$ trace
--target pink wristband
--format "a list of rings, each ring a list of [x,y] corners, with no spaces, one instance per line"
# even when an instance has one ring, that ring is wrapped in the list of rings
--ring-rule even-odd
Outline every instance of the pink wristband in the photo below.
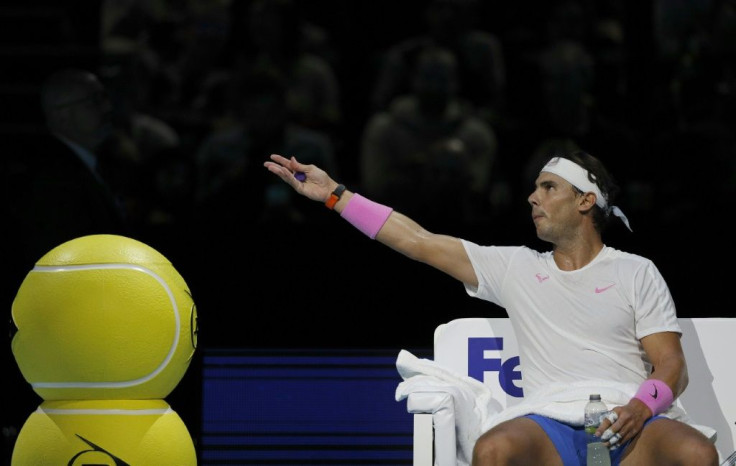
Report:
[[[351,224],[372,239],[374,239],[388,218],[393,209],[389,207],[379,204],[367,199],[356,193],[354,193],[341,213],[341,217],[345,219]]]
[[[672,391],[668,385],[662,381],[655,379],[647,379],[642,383],[634,397],[646,404],[652,412],[653,416],[661,413],[667,410],[672,403],[674,399]]]

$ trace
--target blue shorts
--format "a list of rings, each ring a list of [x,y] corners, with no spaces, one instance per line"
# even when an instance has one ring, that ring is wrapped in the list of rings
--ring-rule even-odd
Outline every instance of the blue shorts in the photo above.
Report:
[[[554,444],[558,453],[561,456],[564,466],[578,466],[585,465],[587,460],[587,438],[583,426],[575,426],[551,419],[540,415],[532,414],[524,416],[539,424]],[[610,452],[611,464],[613,466],[619,465],[621,458],[631,440],[628,440],[619,447]],[[644,424],[644,426],[656,419],[662,418],[662,416],[655,416],[648,419]]]

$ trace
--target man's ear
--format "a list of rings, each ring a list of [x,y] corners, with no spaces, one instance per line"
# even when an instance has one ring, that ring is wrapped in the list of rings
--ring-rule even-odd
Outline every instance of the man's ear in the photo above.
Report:
[[[579,203],[579,207],[581,211],[588,211],[594,207],[596,203],[597,198],[595,194],[591,192],[586,192],[588,193],[583,193],[580,197]]]

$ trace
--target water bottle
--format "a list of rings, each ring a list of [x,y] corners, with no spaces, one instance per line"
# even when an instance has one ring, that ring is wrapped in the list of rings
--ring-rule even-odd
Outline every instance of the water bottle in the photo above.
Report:
[[[598,441],[589,443],[588,442],[587,449],[587,457],[586,464],[589,466],[611,466],[609,450],[602,442]]]
[[[603,418],[608,412],[607,406],[603,403],[599,394],[590,394],[588,402],[585,407],[584,416],[584,426],[587,439],[587,466],[610,466],[610,457],[608,448],[602,443],[599,437],[595,437],[594,435]]]

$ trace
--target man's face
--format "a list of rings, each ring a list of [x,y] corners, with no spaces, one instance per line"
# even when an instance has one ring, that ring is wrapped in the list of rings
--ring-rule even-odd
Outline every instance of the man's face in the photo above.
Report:
[[[529,195],[528,200],[532,208],[532,219],[535,225],[538,237],[543,240],[555,243],[567,233],[573,231],[579,224],[582,218],[578,211],[580,196],[570,183],[558,176],[550,173],[543,172],[536,178],[534,191]]]
[[[65,120],[66,136],[78,142],[84,141],[96,147],[104,141],[112,133],[112,104],[107,93],[102,85],[98,81],[93,81],[84,86],[80,86],[70,90],[64,102],[57,105],[57,110],[61,118]]]
[[[83,101],[81,101],[76,110],[76,116],[79,129],[90,134],[90,138],[96,146],[100,144],[109,137],[112,131],[112,105],[107,94],[103,89],[100,89],[89,93]]]

